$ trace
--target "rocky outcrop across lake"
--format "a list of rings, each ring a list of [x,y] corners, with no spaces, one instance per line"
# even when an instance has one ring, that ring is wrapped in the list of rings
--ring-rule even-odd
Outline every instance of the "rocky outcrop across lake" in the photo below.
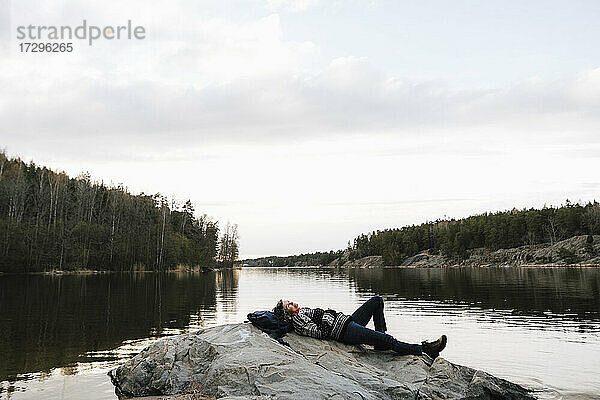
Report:
[[[376,268],[384,266],[383,257],[381,256],[370,256],[361,258],[354,260],[348,260],[348,254],[346,253],[340,258],[335,260],[327,266],[333,267],[356,268]]]
[[[430,365],[422,357],[396,355],[390,351],[381,352],[357,346],[299,336],[292,333],[285,336],[291,347],[283,346],[250,324],[239,323],[208,328],[196,333],[169,337],[156,342],[122,365],[110,371],[109,375],[120,398],[151,396],[162,399],[184,400],[216,398],[231,399],[379,399],[534,399],[523,387],[480,371],[448,362],[439,357]]]
[[[528,245],[515,248],[497,250],[493,251],[485,248],[479,248],[467,251],[467,257],[463,259],[447,258],[441,254],[429,251],[425,251],[405,259],[399,266],[421,267],[482,266],[600,266],[600,235],[590,236],[583,235],[574,237],[551,244]],[[382,256],[371,256],[353,260],[348,259],[348,253],[333,261],[328,266],[333,267],[356,268],[363,268],[384,267]]]
[[[600,236],[596,235],[590,243],[587,236],[577,236],[551,244],[528,245],[509,249],[502,249],[494,251],[482,248],[470,250],[466,259],[460,260],[448,259],[438,254],[422,253],[407,259],[401,264],[405,266],[533,266],[600,266]]]

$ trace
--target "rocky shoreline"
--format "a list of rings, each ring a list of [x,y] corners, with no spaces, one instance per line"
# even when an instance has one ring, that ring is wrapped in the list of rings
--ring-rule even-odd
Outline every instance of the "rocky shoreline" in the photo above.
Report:
[[[528,245],[515,248],[492,251],[484,248],[469,250],[465,259],[453,259],[445,257],[441,254],[429,251],[423,252],[408,258],[399,265],[395,266],[384,265],[383,256],[371,256],[353,260],[348,260],[348,253],[330,263],[327,267],[358,268],[405,267],[429,268],[438,267],[536,267],[563,267],[567,266],[580,267],[600,267],[600,235],[594,235],[591,244],[588,235],[574,237],[551,244]]]
[[[291,347],[283,346],[250,324],[238,323],[207,328],[198,332],[165,338],[156,342],[122,365],[108,372],[119,398],[158,399],[164,400],[237,399],[326,399],[335,398],[368,400],[417,399],[425,400],[460,399],[531,400],[535,398],[527,389],[479,370],[454,364],[440,357],[433,361],[416,356],[399,356],[390,351],[375,351],[362,346],[352,346],[333,341],[321,340],[290,334],[285,337]]]

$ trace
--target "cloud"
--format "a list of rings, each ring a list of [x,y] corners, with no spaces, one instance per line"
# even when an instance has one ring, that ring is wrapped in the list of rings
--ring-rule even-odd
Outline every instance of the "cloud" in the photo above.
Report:
[[[443,136],[439,143],[468,132],[476,132],[480,140],[498,135],[519,140],[525,132],[543,139],[556,132],[593,143],[598,143],[597,129],[600,116],[600,68],[584,71],[573,77],[551,81],[531,79],[504,87],[460,90],[450,88],[449,82],[418,80],[390,75],[364,57],[348,56],[325,60],[317,44],[286,40],[278,14],[238,22],[217,18],[200,18],[191,3],[181,2],[187,7],[162,7],[151,5],[141,10],[137,18],[147,22],[148,40],[137,43],[99,43],[93,47],[80,46],[74,53],[46,59],[43,69],[28,55],[15,54],[0,64],[0,114],[7,137],[6,146],[18,148],[27,142],[30,147],[77,155],[82,146],[98,157],[128,157],[137,152],[142,158],[152,153],[188,149],[218,143],[294,142],[316,138],[350,135]],[[87,12],[84,6],[76,14],[91,12],[100,20],[111,21],[111,12],[94,5]],[[58,20],[77,20],[65,3],[51,13]],[[319,2],[292,2],[305,10]],[[277,7],[289,7],[293,3],[279,1]],[[165,18],[156,18],[159,11]]]
[[[600,106],[600,68],[589,70],[582,73],[578,76],[574,83],[569,89],[569,94],[576,104],[577,104],[585,110],[592,113],[597,113]]]
[[[379,0],[373,0],[367,1],[361,0],[357,1],[339,0],[330,0],[326,1],[322,0],[266,0],[265,5],[268,10],[289,13],[299,13],[321,9],[327,9],[334,10],[339,9],[348,4],[357,5],[361,7],[373,8],[379,4]]]
[[[313,8],[317,8],[323,6],[324,1],[320,0],[266,0],[266,5],[268,9],[279,11],[293,12],[301,12],[306,11]]]
[[[555,84],[527,83],[504,89],[477,91],[453,91],[436,82],[414,82],[387,77],[363,59],[350,57],[333,60],[325,69],[312,74],[287,73],[258,75],[208,83],[201,86],[169,78],[114,81],[105,75],[97,79],[64,76],[48,82],[33,72],[30,80],[15,81],[11,73],[3,73],[2,83],[5,88],[0,115],[6,126],[23,138],[44,134],[55,139],[96,139],[122,138],[127,142],[148,141],[147,146],[188,146],[208,142],[231,141],[297,140],[326,135],[384,133],[409,136],[438,129],[472,129],[483,125],[492,126],[497,130],[506,127],[506,132],[527,130],[531,133],[581,128],[585,131],[595,127],[600,116],[594,71],[581,74],[576,79]]]

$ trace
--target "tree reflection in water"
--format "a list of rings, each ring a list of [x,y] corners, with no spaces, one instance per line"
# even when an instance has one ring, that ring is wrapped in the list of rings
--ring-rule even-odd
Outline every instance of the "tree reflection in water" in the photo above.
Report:
[[[47,371],[54,367],[66,367],[82,361],[82,354],[95,354],[94,361],[115,359],[119,355],[102,352],[117,347],[128,341],[179,332],[191,326],[202,326],[205,319],[214,318],[217,310],[217,293],[231,300],[236,294],[239,271],[228,271],[193,273],[116,273],[85,275],[5,275],[0,278],[0,349],[3,360],[0,364],[0,379],[7,379],[21,373]],[[235,307],[235,301],[230,301],[229,307]]]

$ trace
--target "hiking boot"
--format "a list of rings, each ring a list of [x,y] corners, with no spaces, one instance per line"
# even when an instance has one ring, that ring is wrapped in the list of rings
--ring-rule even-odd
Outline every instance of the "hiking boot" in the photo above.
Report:
[[[440,338],[435,341],[431,342],[423,341],[422,344],[422,352],[429,356],[433,360],[438,357],[440,352],[445,348],[447,341],[446,335],[442,335]]]

